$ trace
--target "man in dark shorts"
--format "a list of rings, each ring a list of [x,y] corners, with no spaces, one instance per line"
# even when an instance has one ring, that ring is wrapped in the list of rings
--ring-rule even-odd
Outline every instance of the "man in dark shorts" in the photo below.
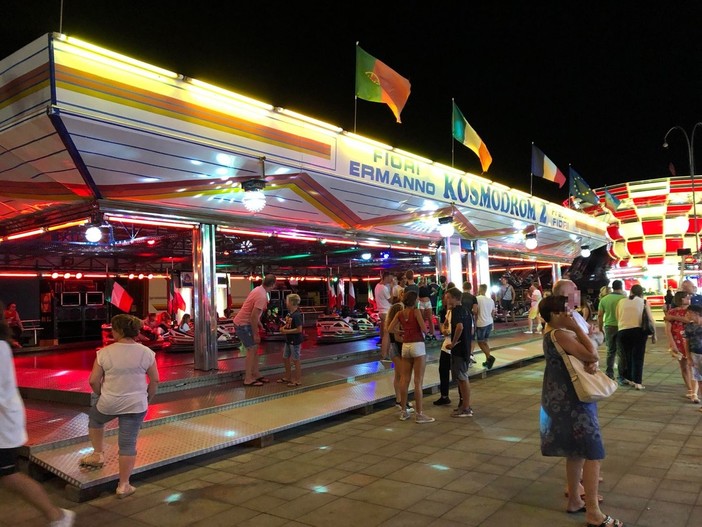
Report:
[[[470,351],[472,338],[470,329],[472,325],[472,317],[461,304],[462,291],[455,287],[447,290],[446,297],[447,307],[450,311],[451,323],[451,342],[445,346],[451,353],[451,370],[453,379],[457,382],[460,398],[459,406],[452,412],[451,417],[461,418],[474,416],[470,404],[470,388],[468,371],[470,364]]]
[[[500,298],[500,304],[502,308],[506,323],[510,315],[514,324],[516,324],[516,320],[514,312],[515,291],[513,286],[509,282],[507,277],[503,276],[501,279]]]

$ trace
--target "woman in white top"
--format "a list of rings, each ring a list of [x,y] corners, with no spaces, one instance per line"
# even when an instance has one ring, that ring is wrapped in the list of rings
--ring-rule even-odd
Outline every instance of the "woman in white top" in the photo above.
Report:
[[[636,284],[631,289],[629,297],[621,300],[617,305],[618,334],[617,332],[618,347],[621,352],[624,383],[634,386],[638,391],[645,388],[642,384],[642,377],[647,336],[643,332],[641,325],[644,308],[649,318],[653,320],[650,307],[643,298],[643,286]],[[657,339],[654,327],[654,331],[651,342],[656,343]]]
[[[89,410],[89,435],[94,451],[80,460],[81,465],[100,468],[105,464],[104,449],[104,425],[117,417],[119,420],[119,483],[115,494],[121,499],[133,494],[136,490],[129,482],[136,458],[136,442],[138,433],[145,416],[148,405],[156,394],[159,378],[154,351],[134,341],[142,326],[141,320],[130,315],[122,314],[114,316],[111,321],[114,343],[99,350],[89,378],[90,386],[98,397],[97,403]],[[147,375],[149,379],[148,385],[146,381]]]
[[[18,463],[20,447],[26,443],[27,437],[24,405],[17,388],[15,372],[10,344],[13,339],[11,330],[4,316],[5,309],[0,303],[0,486],[20,496],[44,515],[50,526],[61,527],[71,527],[74,523],[76,515],[73,511],[58,508],[52,503],[43,486],[19,470]],[[11,509],[7,519],[11,517]]]

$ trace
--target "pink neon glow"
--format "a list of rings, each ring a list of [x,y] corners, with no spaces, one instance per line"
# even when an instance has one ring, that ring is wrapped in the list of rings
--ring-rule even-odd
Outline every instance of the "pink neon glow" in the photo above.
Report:
[[[105,215],[108,220],[119,221],[124,223],[128,223],[145,225],[169,227],[185,229],[190,229],[194,228],[194,224],[188,223],[167,222],[142,218]]]

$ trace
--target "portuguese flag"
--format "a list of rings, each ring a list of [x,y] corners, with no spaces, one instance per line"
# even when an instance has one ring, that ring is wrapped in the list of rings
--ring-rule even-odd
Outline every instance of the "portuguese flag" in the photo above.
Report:
[[[394,114],[398,123],[401,123],[400,114],[406,103],[410,93],[410,82],[379,60],[367,53],[357,45],[356,50],[356,96],[367,101],[383,103],[387,104]]]

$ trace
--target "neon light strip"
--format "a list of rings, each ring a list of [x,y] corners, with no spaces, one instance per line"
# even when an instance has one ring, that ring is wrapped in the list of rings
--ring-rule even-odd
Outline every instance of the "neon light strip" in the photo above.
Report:
[[[29,231],[22,233],[10,235],[5,238],[7,240],[13,240],[42,234],[45,232],[45,228],[41,228],[30,231]]]
[[[105,63],[110,64],[110,61],[120,62],[130,66],[131,70],[139,73],[139,70],[145,70],[158,75],[175,79],[182,77],[178,74],[149,64],[111,51],[72,37],[67,36],[63,34],[59,34],[58,39],[97,55],[101,55]],[[77,50],[71,50],[74,52]]]
[[[131,217],[107,214],[105,216],[106,220],[135,224],[155,226],[169,227],[185,229],[192,229],[196,226],[192,223],[178,222],[169,222],[149,219],[145,218]]]
[[[53,226],[47,227],[45,231],[49,232],[77,226],[81,226],[86,224],[90,221],[89,218],[82,218],[84,219],[68,222]]]
[[[19,272],[15,273],[10,272],[6,273],[0,273],[0,277],[38,277],[40,273],[23,273]]]

